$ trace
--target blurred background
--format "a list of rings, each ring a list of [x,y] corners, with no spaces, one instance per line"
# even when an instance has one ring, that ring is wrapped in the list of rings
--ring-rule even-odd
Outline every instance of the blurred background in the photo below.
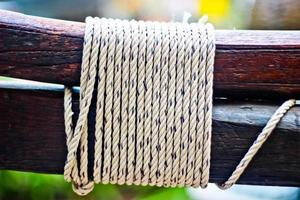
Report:
[[[147,20],[155,20],[164,21],[173,20],[182,21],[183,12],[187,12],[191,14],[193,18],[198,18],[203,15],[208,15],[210,21],[214,23],[217,28],[235,29],[293,29],[295,30],[300,28],[300,0],[282,0],[278,1],[274,0],[109,0],[19,0],[0,0],[0,8],[13,10],[33,15],[72,20],[77,21],[84,21],[85,16],[89,15],[131,19],[131,18]]]
[[[300,26],[300,0],[294,0],[183,0],[81,0],[14,0],[6,1],[0,0],[0,9],[5,9],[33,15],[77,21],[83,21],[86,15],[118,18],[168,21],[181,21],[185,12],[191,14],[194,21],[204,15],[208,15],[209,21],[213,23],[217,29],[276,29],[299,30]],[[183,200],[187,199],[204,200],[300,200],[300,189],[288,187],[246,186],[241,186],[237,185],[228,190],[224,191],[217,188],[214,184],[210,184],[207,189],[175,188],[170,189],[153,187],[122,186],[112,185],[97,185],[92,193],[85,197],[79,197],[73,193],[70,184],[66,183],[61,175],[50,175],[8,171],[0,171],[0,200],[21,200],[25,199],[40,200],[69,199],[91,199],[126,200],[130,199],[143,200]],[[0,76],[0,81],[13,81],[13,79],[6,79]]]

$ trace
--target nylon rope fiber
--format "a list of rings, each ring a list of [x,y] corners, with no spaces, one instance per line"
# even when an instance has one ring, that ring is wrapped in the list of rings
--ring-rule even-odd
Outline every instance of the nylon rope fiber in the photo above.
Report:
[[[86,17],[86,23],[81,70],[78,119],[73,126],[72,95],[72,88],[65,87],[64,103],[65,107],[65,123],[66,141],[68,152],[64,170],[65,180],[73,183],[73,190],[80,195],[85,195],[92,191],[95,183],[106,183],[134,185],[152,185],[170,187],[177,187],[188,186],[205,188],[209,180],[212,122],[213,78],[213,71],[215,51],[215,43],[214,30],[211,24],[200,21],[196,23],[184,23],[168,22],[168,23],[120,20]],[[287,110],[295,104],[295,100],[289,100],[278,109],[229,179],[219,187],[228,188],[236,182],[260,147],[270,134]],[[95,138],[93,153],[94,160],[92,174],[89,174],[89,150],[88,139],[89,133],[88,118],[92,103],[93,93],[96,99],[95,128],[93,137]]]

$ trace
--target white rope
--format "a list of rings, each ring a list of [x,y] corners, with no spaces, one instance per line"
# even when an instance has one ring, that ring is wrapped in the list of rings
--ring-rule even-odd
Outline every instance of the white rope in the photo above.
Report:
[[[79,115],[73,128],[72,93],[70,88],[65,87],[65,121],[66,141],[68,152],[64,172],[65,180],[73,183],[73,190],[80,195],[85,195],[92,191],[95,183],[108,183],[163,186],[172,187],[179,186],[206,187],[209,180],[211,138],[212,126],[212,99],[213,71],[215,48],[213,25],[202,23],[167,23],[103,19],[87,17],[81,69]],[[284,114],[294,103],[295,103],[292,99],[278,109],[258,138],[232,175],[221,187],[228,188],[236,182],[260,147],[270,134]],[[88,154],[92,152],[88,148],[88,136],[89,132],[88,119],[93,93],[96,86],[96,100],[94,161],[92,173],[88,175]]]
[[[176,31],[177,43],[177,56],[178,54],[176,69],[177,67],[176,74],[176,82],[175,91],[176,95],[175,100],[175,109],[173,131],[174,131],[173,140],[172,164],[172,169],[171,186],[174,187],[177,185],[178,174],[179,168],[179,163],[181,140],[181,114],[182,106],[181,108],[182,102],[183,81],[184,57],[184,48],[185,42],[183,29],[183,25],[181,24],[176,24],[177,26]]]
[[[152,74],[153,81],[152,94],[152,100],[151,104],[152,110],[152,119],[151,124],[152,128],[151,133],[151,141],[150,162],[150,166],[149,185],[153,185],[152,186],[156,184],[157,175],[156,174],[156,170],[158,166],[158,151],[159,129],[159,113],[160,103],[159,105],[160,99],[160,71],[161,65],[162,43],[162,34],[161,24],[157,22],[154,22],[154,51]],[[150,105],[145,105],[148,106]]]
[[[135,157],[136,127],[136,109],[137,93],[136,95],[137,89],[137,72],[138,50],[138,43],[139,39],[138,26],[136,21],[131,21],[130,25],[131,35],[131,49],[129,66],[130,70],[129,89],[129,100],[128,113],[129,117],[128,124],[128,128],[127,133],[128,131],[127,140],[127,147],[128,145],[127,157],[126,184],[131,185],[133,182],[134,173],[135,165]]]
[[[137,93],[137,110],[141,111],[137,113],[137,133],[143,133],[141,134],[137,134],[136,147],[136,159],[134,176],[134,180],[135,180],[134,184],[138,185],[141,184],[142,173],[143,167],[143,160],[144,138],[144,127],[145,117],[144,113],[145,105],[144,106],[145,100],[145,96],[144,83],[146,76],[146,55],[147,37],[147,33],[146,26],[145,25],[141,25],[140,27],[139,25],[139,39],[138,64],[137,66],[138,70]],[[143,22],[139,22],[143,24],[145,23]]]
[[[119,150],[120,130],[120,125],[121,113],[120,113],[122,101],[121,103],[121,73],[122,55],[124,38],[122,25],[122,21],[118,20],[117,19],[115,23],[116,39],[116,44],[114,69],[115,79],[114,77],[113,98],[113,124],[118,124],[117,126],[113,126],[113,134],[112,141],[118,141],[116,142],[112,142],[112,161],[110,179],[110,183],[114,184],[117,183],[118,174],[119,158]]]
[[[144,85],[145,94],[144,113],[145,120],[144,125],[144,140],[143,145],[144,143],[143,156],[143,166],[142,175],[143,175],[141,184],[144,185],[148,185],[149,180],[150,168],[151,162],[150,164],[151,142],[151,133],[152,125],[151,127],[152,111],[151,113],[152,105],[151,107],[152,101],[152,89],[153,85],[152,74],[153,63],[154,49],[154,24],[150,22],[146,22],[146,27],[148,38],[147,36],[146,57],[146,75]]]
[[[127,147],[127,137],[128,131],[127,133],[128,123],[128,105],[129,100],[128,96],[129,92],[129,62],[131,47],[130,49],[131,44],[130,27],[129,22],[124,22],[123,32],[124,36],[123,49],[123,55],[122,59],[123,61],[121,69],[122,71],[122,75],[121,80],[122,78],[121,100],[121,116],[120,120],[121,120],[120,142],[119,146],[120,150],[120,155],[118,179],[117,183],[119,184],[123,184],[125,183],[126,175],[126,169]]]
[[[173,146],[174,132],[174,121],[175,105],[176,77],[177,53],[177,44],[178,42],[176,36],[176,25],[174,24],[169,24],[169,36],[170,40],[169,59],[168,83],[168,92],[167,115],[167,130],[166,135],[165,154],[165,158],[164,181],[164,185],[168,187],[171,183],[172,165]]]
[[[227,181],[219,186],[222,189],[227,189],[237,182],[237,181],[249,164],[258,151],[271,134],[287,111],[296,104],[296,100],[292,99],[285,101],[276,111],[269,120],[264,128],[247,152],[234,171]]]

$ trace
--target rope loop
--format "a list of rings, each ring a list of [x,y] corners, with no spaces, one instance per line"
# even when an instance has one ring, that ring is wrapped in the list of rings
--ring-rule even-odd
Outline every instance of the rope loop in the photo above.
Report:
[[[81,185],[73,184],[72,187],[73,191],[80,196],[84,196],[90,193],[94,188],[94,183],[93,181],[89,181],[87,184]]]

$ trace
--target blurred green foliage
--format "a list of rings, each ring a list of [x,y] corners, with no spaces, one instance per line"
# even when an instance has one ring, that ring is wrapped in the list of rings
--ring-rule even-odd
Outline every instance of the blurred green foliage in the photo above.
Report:
[[[85,197],[77,196],[72,190],[71,184],[65,182],[62,175],[49,175],[25,172],[5,171],[0,171],[0,200],[50,200],[71,199],[75,200],[80,199],[93,200],[91,199],[116,200],[125,200],[129,199],[144,200],[158,200],[162,199],[175,200],[187,200],[191,199],[185,188],[162,188],[154,187],[132,186],[123,186],[107,184],[108,185],[100,184],[96,184],[94,191]]]

